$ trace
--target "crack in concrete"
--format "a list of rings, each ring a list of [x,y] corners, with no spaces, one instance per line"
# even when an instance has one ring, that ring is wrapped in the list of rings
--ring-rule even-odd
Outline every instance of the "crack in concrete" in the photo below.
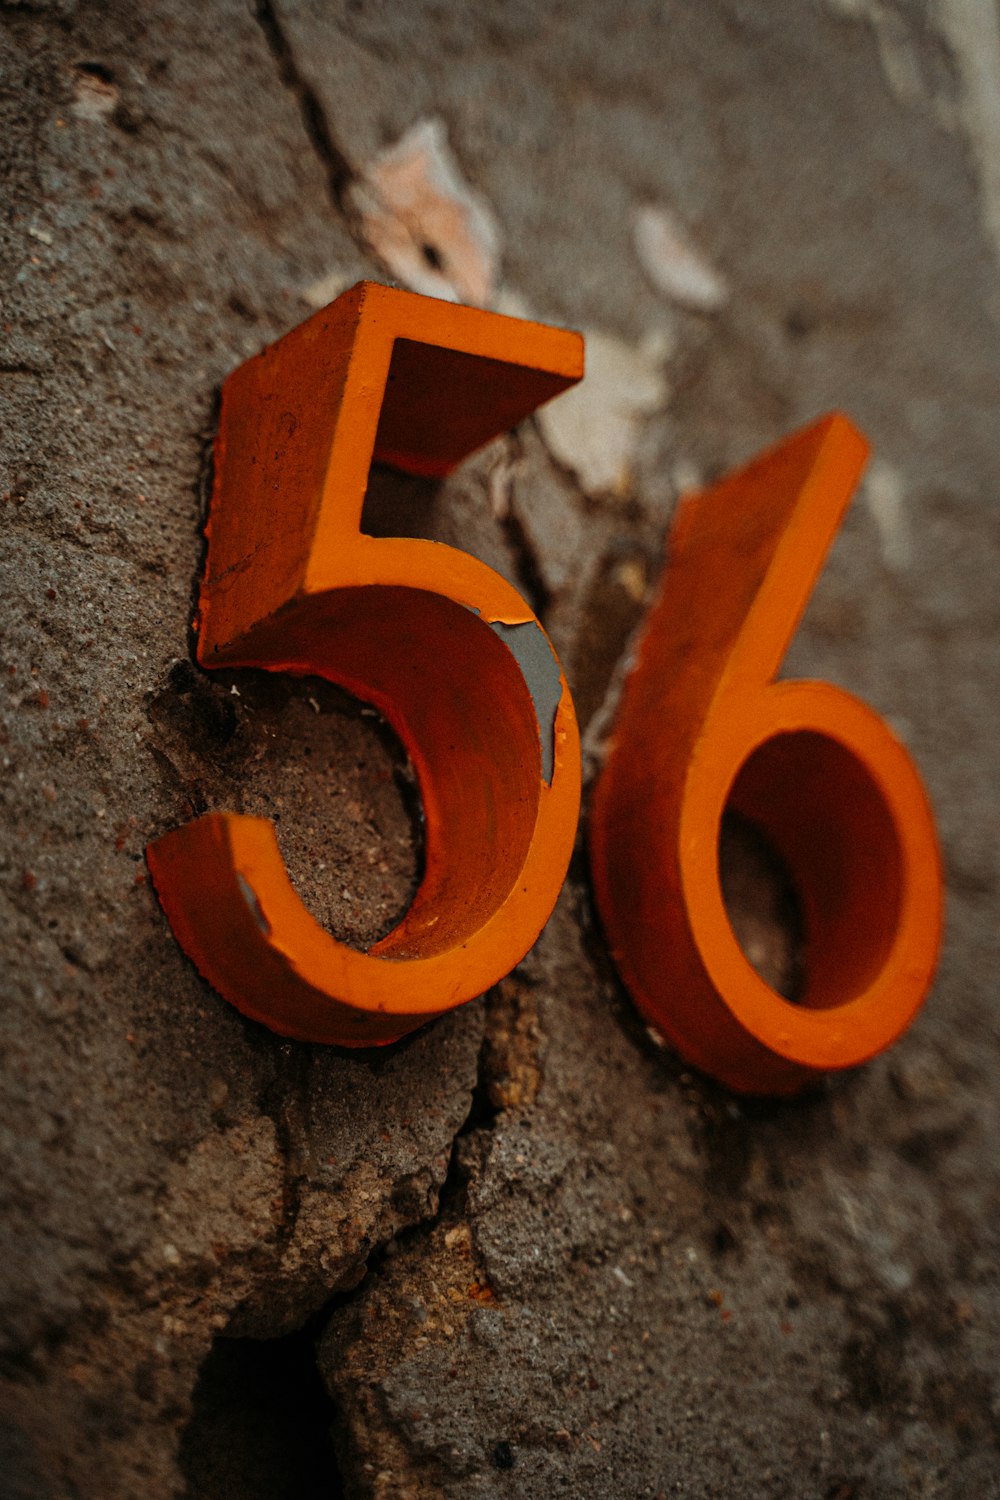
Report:
[[[347,205],[347,193],[356,176],[346,155],[336,143],[326,113],[316,92],[304,77],[296,59],[294,49],[281,22],[273,0],[259,0],[253,12],[277,64],[281,81],[296,98],[306,134],[324,169],[331,201],[338,213],[351,223],[351,218]]]
[[[469,1181],[469,1166],[462,1158],[462,1143],[474,1134],[496,1130],[504,1115],[525,1107],[538,1084],[525,1092],[512,1061],[516,1058],[521,1067],[536,1068],[536,1042],[519,1034],[520,999],[498,987],[482,999],[485,1007],[484,1028],[477,1059],[476,1076],[470,1093],[468,1110],[452,1136],[448,1164],[437,1195],[437,1208],[374,1243],[366,1258],[364,1274],[354,1288],[333,1293],[328,1308],[319,1320],[326,1327],[333,1312],[361,1296],[371,1278],[392,1248],[430,1236],[436,1227],[449,1217],[464,1221],[467,1216],[463,1200]],[[533,1010],[529,1019],[534,1024]]]
[[[260,1096],[260,1110],[273,1124],[282,1164],[282,1208],[277,1228],[278,1242],[277,1264],[281,1261],[294,1236],[302,1208],[303,1186],[307,1178],[308,1132],[304,1103],[308,1095],[312,1056],[303,1049],[288,1047],[280,1049],[278,1066],[274,1076]]]
[[[324,170],[332,206],[343,219],[362,250],[368,255],[370,247],[356,228],[356,214],[350,202],[350,189],[359,181],[347,155],[336,142],[326,111],[316,91],[305,78],[297,61],[293,44],[283,26],[274,0],[258,0],[254,14],[278,67],[280,78],[297,100],[305,132]],[[544,626],[546,613],[552,601],[552,594],[545,581],[541,558],[514,506],[510,504],[500,522],[505,539],[513,555],[519,586],[533,612]]]

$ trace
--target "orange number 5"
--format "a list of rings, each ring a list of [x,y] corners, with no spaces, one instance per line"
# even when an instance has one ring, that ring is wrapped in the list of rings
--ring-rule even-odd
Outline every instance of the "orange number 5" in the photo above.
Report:
[[[551,912],[567,868],[579,811],[579,740],[572,703],[561,668],[542,629],[516,590],[480,561],[452,548],[424,540],[370,537],[359,529],[372,458],[418,474],[437,477],[583,375],[583,345],[576,334],[363,283],[233,373],[224,385],[197,652],[202,666],[252,666],[327,677],[376,706],[394,727],[417,769],[425,814],[425,870],[419,890],[399,926],[364,954],[334,940],[310,915],[291,886],[270,820],[210,813],[156,840],[147,851],[152,878],[176,936],[207,980],[240,1010],[286,1036],[347,1045],[386,1043],[489,988],[522,959]]]
[[[929,985],[940,943],[941,867],[930,809],[912,761],[880,718],[856,699],[826,683],[773,680],[863,467],[867,445],[844,417],[831,416],[802,432],[712,488],[683,502],[670,538],[665,576],[623,695],[608,761],[595,791],[590,820],[590,856],[598,906],[617,966],[641,1011],[689,1061],[734,1088],[751,1093],[793,1093],[819,1072],[862,1062],[890,1044],[911,1021]],[[805,991],[795,1005],[771,990],[745,959],[726,916],[718,871],[719,823],[727,806],[761,828],[786,862],[799,894],[805,932]]]

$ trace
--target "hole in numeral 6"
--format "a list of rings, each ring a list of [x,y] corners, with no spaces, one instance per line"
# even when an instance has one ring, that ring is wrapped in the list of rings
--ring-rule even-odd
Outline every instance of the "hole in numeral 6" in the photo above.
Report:
[[[864,465],[867,445],[845,418],[833,415],[798,434],[742,470],[681,504],[669,541],[667,565],[615,723],[609,756],[594,793],[590,817],[590,858],[598,907],[616,965],[641,1012],[688,1061],[735,1089],[751,1093],[793,1094],[820,1072],[857,1065],[888,1046],[909,1024],[929,987],[941,939],[941,865],[930,808],[916,769],[883,721],[860,701],[826,683],[773,680]],[[751,964],[727,915],[719,864],[724,819],[756,830],[789,873],[795,891],[802,936],[801,972],[774,989]]]
[[[423,879],[403,920],[365,954],[336,941],[310,915],[290,883],[270,820],[227,813],[208,814],[155,840],[146,852],[156,889],[177,937],[204,976],[243,1012],[287,1036],[346,1045],[384,1044],[489,988],[520,961],[549,917],[568,865],[579,811],[579,739],[569,690],[545,634],[517,591],[484,564],[456,549],[420,539],[364,534],[362,511],[372,461],[435,478],[582,376],[584,351],[579,335],[363,283],[230,375],[224,387],[199,615],[198,656],[203,667],[256,667],[327,678],[376,706],[399,736],[418,774],[425,818]]]

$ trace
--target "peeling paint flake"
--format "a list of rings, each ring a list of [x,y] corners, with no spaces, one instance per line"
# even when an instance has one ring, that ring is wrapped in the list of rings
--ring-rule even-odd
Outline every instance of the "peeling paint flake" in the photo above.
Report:
[[[725,305],[730,293],[724,279],[707,261],[673,214],[663,206],[645,205],[635,211],[633,218],[633,235],[636,252],[645,273],[656,290],[681,306],[700,312],[715,312]]]
[[[919,103],[926,94],[916,42],[906,19],[893,7],[880,0],[826,0],[833,14],[848,20],[867,22],[873,31],[883,75],[890,92],[899,103],[910,107]],[[973,0],[979,5],[982,0]]]
[[[555,460],[575,474],[587,495],[626,497],[631,487],[634,454],[645,418],[665,406],[668,390],[663,366],[670,351],[670,341],[662,331],[640,346],[632,346],[605,332],[586,332],[586,373],[582,382],[540,409],[537,418],[543,440]]]
[[[112,115],[119,101],[119,91],[109,70],[100,63],[81,63],[73,71],[73,100],[70,106],[71,113],[80,120],[105,121]]]
[[[896,468],[884,460],[875,458],[870,465],[864,481],[862,492],[878,530],[883,560],[888,568],[894,571],[905,569],[911,562],[912,544],[902,476]]]
[[[562,683],[559,663],[545,634],[535,620],[510,624],[497,620],[491,622],[491,627],[511,652],[517,661],[532,698],[540,735],[542,774],[545,783],[551,785],[554,768],[555,719],[562,697]]]
[[[957,62],[962,82],[962,119],[977,162],[979,181],[981,219],[996,256],[1000,261],[1000,15],[995,4],[989,4],[984,0],[937,0],[938,25]]]
[[[418,122],[395,143],[371,160],[350,192],[365,240],[394,277],[411,290],[444,299],[485,306],[491,302],[496,284],[500,241],[496,219],[488,203],[468,185],[451,150],[444,123],[436,118]]]
[[[240,892],[259,930],[266,936],[271,933],[271,926],[263,912],[256,892],[241,871],[237,871],[236,877]]]

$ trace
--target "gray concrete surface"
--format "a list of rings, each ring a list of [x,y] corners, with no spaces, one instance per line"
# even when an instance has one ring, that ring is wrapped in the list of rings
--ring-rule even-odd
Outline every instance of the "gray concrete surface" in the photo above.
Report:
[[[701,4],[327,3],[154,0],[148,4],[0,3],[0,396],[3,1010],[0,1494],[17,1497],[580,1496],[928,1497],[1000,1494],[997,1086],[998,656],[1000,309],[991,83],[989,0],[704,0]],[[789,1105],[745,1104],[686,1071],[640,1026],[610,970],[590,905],[582,849],[539,946],[498,990],[387,1053],[353,1055],[284,1042],[243,1020],[203,984],[175,944],[143,873],[146,841],[205,807],[269,812],[303,896],[345,941],[368,942],[407,902],[418,865],[408,767],[387,731],[332,688],[245,672],[209,680],[190,665],[189,637],[217,391],[226,371],[309,312],[302,296],[323,276],[386,275],[359,239],[350,186],[376,152],[426,117],[442,118],[462,171],[497,216],[506,289],[539,316],[666,348],[669,400],[643,427],[625,493],[593,497],[550,457],[534,423],[467,466],[441,490],[378,475],[372,507],[479,554],[518,582],[544,617],[592,730],[652,580],[677,483],[717,473],[824,409],[844,407],[867,432],[880,458],[840,537],[786,665],[858,691],[902,733],[927,777],[939,818],[949,884],[948,936],[939,979],[913,1031],[886,1057]],[[687,311],[652,289],[631,242],[631,212],[646,201],[670,207],[731,290],[720,312]]]

